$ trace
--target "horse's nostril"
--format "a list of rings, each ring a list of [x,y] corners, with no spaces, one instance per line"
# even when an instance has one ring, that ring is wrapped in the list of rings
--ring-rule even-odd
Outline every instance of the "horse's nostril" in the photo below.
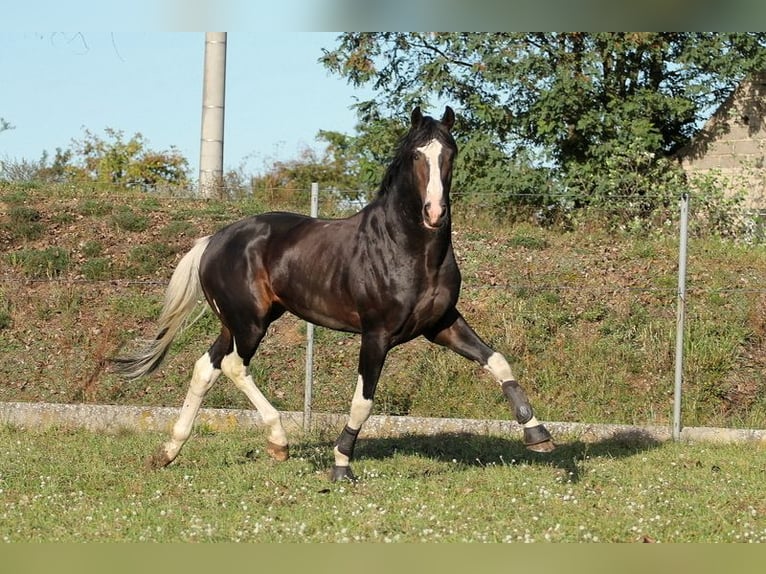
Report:
[[[428,227],[438,227],[445,221],[447,212],[446,204],[440,203],[437,208],[434,208],[431,202],[426,202],[423,207],[423,217],[424,221]]]

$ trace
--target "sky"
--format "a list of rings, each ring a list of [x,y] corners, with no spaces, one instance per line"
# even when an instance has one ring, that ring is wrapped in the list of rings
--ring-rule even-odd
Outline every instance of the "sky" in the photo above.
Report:
[[[203,32],[38,32],[16,33],[0,32],[0,69],[2,73],[0,92],[0,116],[15,128],[0,133],[0,160],[38,160],[45,149],[52,157],[56,148],[67,149],[74,139],[82,139],[85,129],[104,137],[105,127],[123,131],[126,139],[138,132],[146,139],[149,148],[159,151],[175,146],[190,163],[195,180],[199,164],[203,69],[205,36]],[[224,169],[243,169],[246,174],[260,173],[275,160],[295,159],[306,148],[323,149],[316,136],[320,129],[355,134],[356,114],[351,108],[355,102],[370,97],[371,91],[352,87],[342,78],[331,74],[318,61],[323,49],[334,49],[339,33],[327,32],[271,31],[267,32],[231,32],[227,34]]]

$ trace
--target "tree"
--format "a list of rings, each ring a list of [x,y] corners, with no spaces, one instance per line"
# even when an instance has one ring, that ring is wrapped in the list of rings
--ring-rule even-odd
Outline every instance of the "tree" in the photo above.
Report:
[[[434,101],[446,101],[458,109],[460,117],[455,131],[462,149],[454,187],[458,191],[480,190],[509,196],[532,192],[544,204],[564,194],[569,201],[579,205],[620,196],[643,197],[657,193],[658,186],[671,190],[680,178],[671,156],[694,135],[703,121],[747,74],[766,68],[766,33],[344,33],[339,38],[339,45],[320,58],[326,67],[355,85],[371,85],[377,93],[373,99],[358,104],[360,146],[387,136],[386,146],[394,140],[397,130],[390,127],[391,117],[405,117],[414,104],[428,106]]]
[[[152,190],[165,186],[173,188],[185,188],[189,182],[189,172],[188,161],[175,149],[157,151],[149,148],[143,136],[137,132],[126,142],[122,131],[105,128],[106,137],[102,137],[86,129],[82,138],[73,140],[67,149],[56,148],[52,161],[46,151],[38,161],[12,160],[0,162],[0,178],[6,181],[23,182],[34,181],[64,183],[96,182],[119,187],[137,187],[144,190]]]
[[[368,198],[370,189],[363,176],[367,165],[365,156],[360,154],[355,144],[357,139],[338,132],[321,130],[317,136],[318,141],[326,143],[324,151],[320,153],[311,148],[305,148],[296,159],[287,161],[275,161],[265,174],[253,179],[251,184],[253,192],[268,191],[272,196],[274,190],[279,190],[279,194],[293,195],[297,192],[307,192],[314,181],[326,188],[331,185],[339,203],[353,203]]]
[[[174,148],[164,151],[148,150],[146,139],[139,133],[134,134],[129,140],[125,141],[123,131],[105,128],[107,138],[103,138],[86,129],[83,139],[72,141],[71,151],[63,152],[57,151],[54,167],[56,172],[63,172],[66,179],[84,181],[96,181],[102,183],[130,187],[136,186],[148,190],[164,185],[183,187],[188,184],[188,161]]]

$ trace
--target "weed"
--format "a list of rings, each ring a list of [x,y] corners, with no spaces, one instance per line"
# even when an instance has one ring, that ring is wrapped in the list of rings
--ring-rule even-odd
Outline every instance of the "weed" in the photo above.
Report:
[[[23,222],[30,222],[39,221],[41,218],[41,214],[39,210],[23,205],[13,205],[9,211],[9,216],[12,222],[20,223]]]
[[[91,281],[96,281],[109,279],[112,274],[112,270],[111,259],[104,257],[94,257],[82,263],[81,268],[81,272],[84,278]]]
[[[184,237],[189,238],[197,235],[196,227],[187,221],[175,220],[170,222],[160,230],[158,237],[162,240],[168,242],[177,241],[179,238]]]
[[[97,240],[88,240],[83,244],[82,248],[82,252],[85,257],[91,258],[100,256],[103,253],[104,247],[101,241]]]
[[[51,222],[56,224],[67,225],[72,223],[77,220],[75,215],[67,211],[61,211],[56,213],[51,216]]]
[[[32,279],[49,279],[58,277],[65,273],[69,267],[70,260],[68,252],[64,249],[60,247],[49,247],[44,249],[25,249],[11,253],[6,256],[10,264],[14,266],[20,267],[25,276]]]
[[[149,196],[141,199],[139,203],[139,208],[144,211],[151,212],[155,211],[159,211],[162,209],[162,205],[160,201],[157,197]]]
[[[149,224],[149,218],[143,215],[137,214],[130,208],[126,206],[121,206],[112,213],[112,220],[119,229],[124,231],[139,232],[146,230]]]
[[[11,328],[12,324],[11,303],[4,294],[0,291],[0,330]]]
[[[13,205],[23,204],[25,202],[29,199],[29,195],[25,190],[20,187],[13,186],[15,187],[4,193],[0,197],[0,201]]]
[[[123,320],[127,318],[133,318],[141,320],[155,320],[159,315],[162,304],[160,300],[138,293],[128,291],[126,292],[117,294],[109,298],[108,314],[118,320]]]
[[[137,246],[131,249],[128,256],[128,265],[123,274],[128,278],[135,278],[153,275],[159,271],[168,258],[172,256],[174,252],[172,248],[164,243],[155,242],[150,244]]]
[[[510,247],[520,247],[532,250],[542,250],[548,247],[547,241],[543,238],[526,234],[518,234],[511,237],[508,242]]]
[[[607,318],[609,311],[606,305],[600,302],[594,304],[590,307],[582,312],[582,318],[586,321],[593,323],[597,323]]]
[[[23,205],[12,205],[8,214],[8,222],[4,226],[14,239],[34,240],[42,236],[45,228],[41,221],[42,215],[39,210]]]
[[[78,207],[78,211],[81,215],[95,217],[100,217],[109,214],[113,209],[112,204],[108,201],[90,198],[80,200]]]

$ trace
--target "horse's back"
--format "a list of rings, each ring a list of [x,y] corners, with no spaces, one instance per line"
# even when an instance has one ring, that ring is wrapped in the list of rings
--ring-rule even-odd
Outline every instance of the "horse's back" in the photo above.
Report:
[[[353,236],[356,225],[353,219],[324,220],[287,212],[268,212],[240,220],[222,229],[211,237],[209,245],[203,258],[201,277],[207,291],[239,291],[242,297],[255,297],[257,306],[261,308],[276,304],[307,320],[333,328],[356,331],[360,327],[355,303],[349,292],[349,265],[353,250]]]

